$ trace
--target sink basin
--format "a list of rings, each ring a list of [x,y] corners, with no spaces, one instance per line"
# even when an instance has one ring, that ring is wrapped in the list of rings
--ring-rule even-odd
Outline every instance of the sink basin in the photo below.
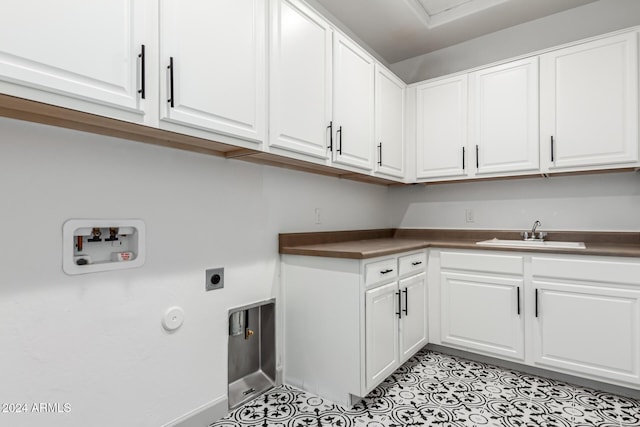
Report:
[[[554,241],[521,240],[503,240],[495,238],[494,239],[476,242],[477,245],[490,246],[516,247],[527,248],[549,248],[572,249],[585,249],[585,244],[582,242]]]

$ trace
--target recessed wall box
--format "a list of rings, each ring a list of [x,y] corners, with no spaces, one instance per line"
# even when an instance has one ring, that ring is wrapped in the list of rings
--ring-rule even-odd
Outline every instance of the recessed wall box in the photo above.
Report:
[[[145,263],[145,228],[143,220],[133,219],[72,219],[65,222],[63,226],[63,271],[67,274],[72,275],[114,270],[139,267]]]

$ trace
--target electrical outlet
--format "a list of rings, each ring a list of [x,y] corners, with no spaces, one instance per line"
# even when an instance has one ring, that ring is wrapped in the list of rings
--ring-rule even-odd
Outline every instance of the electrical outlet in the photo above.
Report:
[[[474,212],[472,209],[468,208],[466,209],[465,210],[465,217],[466,223],[474,223]]]
[[[315,208],[314,210],[314,214],[315,224],[321,224],[321,209],[319,208]]]
[[[222,289],[224,286],[224,268],[213,268],[205,270],[205,290],[208,291],[219,289]]]

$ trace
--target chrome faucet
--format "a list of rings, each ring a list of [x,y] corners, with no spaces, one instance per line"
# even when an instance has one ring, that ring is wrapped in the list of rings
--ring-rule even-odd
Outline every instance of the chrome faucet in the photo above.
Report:
[[[542,226],[542,223],[538,220],[536,220],[533,225],[530,233],[528,232],[522,232],[521,235],[522,235],[524,240],[537,240],[541,241],[546,237],[547,233],[545,232],[536,232],[537,228]]]
[[[536,231],[537,228],[543,225],[541,223],[539,220],[536,220],[533,225],[531,232],[531,236],[534,237],[535,237]]]

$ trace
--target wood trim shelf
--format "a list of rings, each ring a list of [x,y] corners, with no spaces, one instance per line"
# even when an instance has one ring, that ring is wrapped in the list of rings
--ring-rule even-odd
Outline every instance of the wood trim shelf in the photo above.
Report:
[[[349,180],[385,186],[402,184],[397,182],[374,176],[355,173],[324,165],[316,164],[260,151],[240,148],[236,146],[202,138],[194,137],[178,133],[83,112],[66,108],[6,95],[0,93],[0,116],[15,119],[124,139],[231,159],[235,159],[258,164],[347,179]]]

